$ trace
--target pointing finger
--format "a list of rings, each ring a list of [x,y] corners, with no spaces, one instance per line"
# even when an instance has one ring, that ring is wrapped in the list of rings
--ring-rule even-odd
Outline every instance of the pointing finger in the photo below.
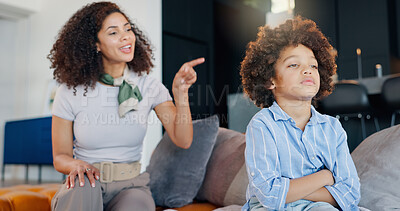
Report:
[[[186,64],[191,67],[194,67],[200,64],[204,63],[205,59],[206,58],[201,57],[203,58],[199,58],[188,62]]]

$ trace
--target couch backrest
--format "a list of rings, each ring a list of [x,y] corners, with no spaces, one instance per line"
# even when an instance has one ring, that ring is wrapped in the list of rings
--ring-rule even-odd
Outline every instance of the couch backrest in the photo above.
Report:
[[[244,154],[245,146],[245,135],[236,131],[231,130],[224,128],[219,128],[217,139],[214,148],[207,166],[206,174],[202,185],[197,196],[198,200],[206,200],[219,206],[242,205],[246,202],[245,195],[248,183],[248,179],[245,166]]]

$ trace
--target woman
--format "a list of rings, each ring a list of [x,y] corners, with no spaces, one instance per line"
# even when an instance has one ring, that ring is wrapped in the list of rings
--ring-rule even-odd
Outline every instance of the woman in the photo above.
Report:
[[[193,131],[188,99],[188,89],[196,80],[196,74],[193,67],[204,62],[204,58],[197,59],[184,64],[175,76],[172,89],[175,100],[175,106],[167,89],[158,81],[147,75],[152,67],[152,51],[149,43],[142,33],[114,3],[106,2],[88,4],[74,14],[62,29],[48,57],[51,61],[55,79],[61,84],[57,91],[53,107],[52,137],[54,166],[57,171],[67,175],[65,183],[56,194],[52,201],[52,210],[154,210],[155,206],[148,185],[149,177],[147,173],[140,174],[140,160],[143,141],[146,132],[148,115],[153,108],[173,142],[181,148],[189,148],[192,142]]]

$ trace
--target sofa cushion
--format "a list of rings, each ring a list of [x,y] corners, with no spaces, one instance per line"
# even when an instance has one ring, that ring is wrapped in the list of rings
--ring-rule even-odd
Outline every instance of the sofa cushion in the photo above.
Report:
[[[3,198],[5,197],[0,196],[0,210],[3,211],[13,211],[13,207],[10,200],[7,198]]]
[[[397,158],[400,153],[400,146],[399,142],[400,132],[400,125],[397,125],[373,134],[363,141],[351,154],[358,172],[360,178],[361,188],[361,200],[359,205],[367,208],[371,210],[385,210],[400,209],[400,160]]]
[[[178,147],[174,144],[166,133],[152,154],[149,166],[147,168],[147,172],[150,173],[150,187],[157,206],[172,207],[181,207],[192,202],[202,184],[208,161],[215,143],[219,125],[219,120],[217,116],[212,116],[208,118],[193,121],[193,141],[190,149],[183,149]]]
[[[26,190],[17,190],[15,191],[9,192],[2,195],[1,194],[1,198],[6,198],[11,204],[13,208],[12,210],[27,211],[38,210],[45,211],[49,211],[51,210],[49,202],[47,197],[39,193],[34,192]]]
[[[220,127],[215,146],[207,167],[206,176],[197,196],[197,199],[203,201],[208,201],[219,206],[242,205],[246,202],[245,194],[248,183],[248,179],[246,171],[244,156],[245,144],[245,135],[235,131],[223,128]]]

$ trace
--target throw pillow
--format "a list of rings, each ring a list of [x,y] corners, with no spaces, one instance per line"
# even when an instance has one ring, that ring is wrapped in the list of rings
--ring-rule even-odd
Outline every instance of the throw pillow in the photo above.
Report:
[[[244,156],[245,144],[245,135],[235,131],[223,128],[220,127],[215,146],[207,167],[207,170],[205,178],[197,196],[197,199],[201,201],[208,201],[218,206],[243,205],[246,201],[246,190],[248,183],[248,177],[246,171]]]
[[[166,133],[152,154],[149,166],[147,168],[147,172],[150,173],[150,188],[157,206],[170,207],[181,207],[192,202],[198,191],[202,183],[206,171],[206,167],[216,140],[219,124],[218,116],[215,115],[208,118],[193,121],[193,141],[190,149],[183,149],[178,147],[174,144]]]
[[[358,172],[360,178],[361,188],[361,199],[359,205],[367,208],[371,210],[385,210],[400,209],[400,160],[397,158],[400,153],[400,146],[399,142],[400,132],[400,124],[378,132],[370,136],[361,143],[351,154]]]

